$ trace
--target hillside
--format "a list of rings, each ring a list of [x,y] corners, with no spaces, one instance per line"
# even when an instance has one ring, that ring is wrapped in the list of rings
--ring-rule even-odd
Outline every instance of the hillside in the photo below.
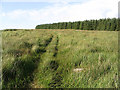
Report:
[[[103,88],[117,88],[118,86],[118,65],[117,67],[118,61],[118,32],[116,31],[95,31],[63,30],[42,30],[36,29],[38,30],[23,30],[7,31],[3,31],[2,34],[2,38],[3,52],[2,59],[3,69],[2,67],[3,73],[3,88],[20,88],[24,87],[35,88],[46,88],[50,87],[69,88]]]

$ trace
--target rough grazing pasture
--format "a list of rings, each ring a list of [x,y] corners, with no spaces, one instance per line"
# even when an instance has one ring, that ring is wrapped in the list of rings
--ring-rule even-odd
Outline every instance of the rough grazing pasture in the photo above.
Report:
[[[3,88],[9,88],[14,87],[19,88],[23,87],[36,88],[61,87],[72,88],[76,87],[83,88],[113,88],[118,87],[118,70],[117,66],[118,62],[118,32],[116,31],[86,31],[64,30],[17,30],[15,31],[3,31],[2,36],[3,53],[2,57],[2,61],[3,67],[2,65],[3,74],[2,72],[3,77],[2,84]]]

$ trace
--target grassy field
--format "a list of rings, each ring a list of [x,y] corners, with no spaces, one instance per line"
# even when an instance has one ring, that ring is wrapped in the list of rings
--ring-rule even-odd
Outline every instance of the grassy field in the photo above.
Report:
[[[3,53],[2,58],[3,78],[2,82],[3,84],[3,88],[7,88],[14,87],[19,88],[23,87],[38,88],[60,87],[73,88],[116,88],[118,87],[118,32],[116,31],[91,31],[59,30],[19,30],[15,31],[3,31],[2,36]]]

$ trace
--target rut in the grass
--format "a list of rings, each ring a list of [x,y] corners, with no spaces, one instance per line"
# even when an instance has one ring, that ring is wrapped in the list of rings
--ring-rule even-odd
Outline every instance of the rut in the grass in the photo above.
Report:
[[[57,56],[58,50],[58,46],[59,40],[58,35],[56,39],[58,39],[56,41],[55,52],[53,55],[55,58]]]
[[[53,74],[51,82],[48,84],[48,86],[53,87],[60,87],[62,83],[63,78],[62,75],[62,70],[57,71],[59,70],[57,70],[60,65],[58,61],[57,61],[58,47],[59,42],[59,38],[57,35],[56,39],[56,43],[55,47],[54,54],[53,53],[54,60],[51,61],[49,65],[51,70],[53,71]]]

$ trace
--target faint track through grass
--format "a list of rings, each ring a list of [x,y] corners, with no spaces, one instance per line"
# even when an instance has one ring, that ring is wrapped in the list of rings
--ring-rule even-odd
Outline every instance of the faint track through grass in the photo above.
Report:
[[[6,87],[10,88],[13,87],[17,88],[26,87],[30,87],[29,84],[33,79],[35,77],[31,74],[33,73],[36,68],[37,70],[38,64],[41,60],[41,58],[40,58],[42,54],[46,52],[45,48],[47,47],[52,40],[53,36],[50,37],[50,38],[45,41],[44,47],[41,51],[41,48],[38,48],[35,53],[34,51],[31,56],[29,55],[28,57],[28,55],[25,57],[19,57],[17,58],[16,56],[16,59],[9,68],[4,68],[3,71],[3,78],[4,82],[2,83],[6,86],[3,86],[3,88]],[[10,82],[12,81],[13,83]],[[40,45],[39,47],[41,47]]]

